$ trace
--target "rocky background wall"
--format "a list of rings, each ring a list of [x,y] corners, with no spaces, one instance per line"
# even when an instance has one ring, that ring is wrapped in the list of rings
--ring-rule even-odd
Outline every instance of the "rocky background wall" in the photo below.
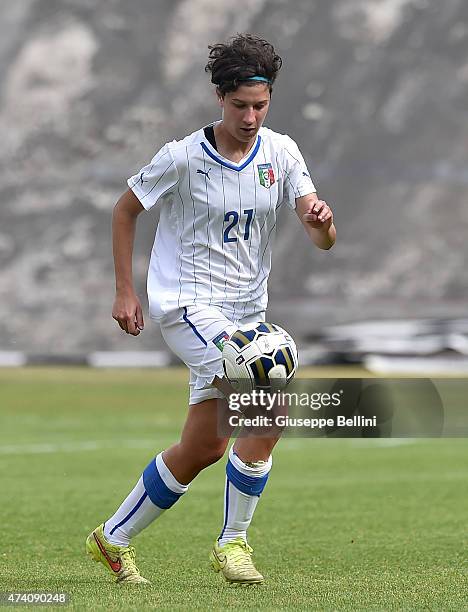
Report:
[[[20,0],[3,4],[0,25],[0,166],[0,349],[45,352],[157,348],[162,342],[155,326],[149,326],[137,341],[122,334],[110,317],[114,293],[109,221],[114,203],[126,186],[125,182],[165,141],[180,137],[219,117],[212,88],[203,70],[209,44],[243,31],[257,32],[273,42],[284,59],[267,124],[277,131],[289,133],[301,146],[321,196],[334,207],[339,240],[332,252],[313,251],[294,214],[285,215],[280,226],[270,287],[271,318],[301,337],[334,323],[393,317],[466,317],[468,237],[468,4],[463,0],[243,0],[232,2],[217,0]],[[145,273],[158,214],[141,215],[134,259],[138,291],[145,300]]]

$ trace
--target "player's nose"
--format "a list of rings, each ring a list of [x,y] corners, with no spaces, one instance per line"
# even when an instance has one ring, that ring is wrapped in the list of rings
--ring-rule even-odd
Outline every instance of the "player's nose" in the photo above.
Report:
[[[255,112],[253,108],[249,109],[248,109],[244,115],[243,119],[245,124],[248,125],[254,125],[256,120],[256,117]]]

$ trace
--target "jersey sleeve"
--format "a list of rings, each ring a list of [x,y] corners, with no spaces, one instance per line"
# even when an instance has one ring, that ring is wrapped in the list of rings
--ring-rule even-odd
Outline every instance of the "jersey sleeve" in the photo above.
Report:
[[[317,192],[308,169],[301,153],[296,143],[290,137],[286,137],[284,148],[284,191],[283,202],[294,210],[296,207],[296,198]]]
[[[161,198],[167,194],[172,192],[178,184],[179,178],[177,168],[170,147],[166,143],[153,158],[149,164],[144,167],[136,174],[127,180],[128,185],[146,210],[150,210]]]

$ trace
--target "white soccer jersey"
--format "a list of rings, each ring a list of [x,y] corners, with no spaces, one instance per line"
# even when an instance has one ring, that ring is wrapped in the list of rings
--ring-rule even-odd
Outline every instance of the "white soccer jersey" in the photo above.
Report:
[[[271,256],[279,208],[284,203],[294,210],[296,198],[316,191],[303,158],[295,142],[291,138],[261,127],[254,145],[245,158],[236,164],[220,155],[206,138],[202,128],[180,141],[173,141],[163,146],[149,164],[128,180],[128,185],[147,211],[160,202],[160,217],[150,261],[147,285],[151,319],[159,320],[173,309],[194,304],[204,304],[219,307],[230,320],[236,321],[248,315],[265,310],[267,305],[267,283],[271,265]]]

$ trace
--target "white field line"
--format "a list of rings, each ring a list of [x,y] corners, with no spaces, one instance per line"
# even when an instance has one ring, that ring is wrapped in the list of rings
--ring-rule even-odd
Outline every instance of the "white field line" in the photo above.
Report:
[[[156,438],[152,439],[116,440],[100,440],[77,442],[45,443],[39,443],[8,445],[0,445],[0,456],[10,455],[39,454],[53,454],[94,451],[98,450],[123,448],[130,449],[149,449],[156,448],[161,441]],[[345,445],[362,448],[382,448],[395,447],[420,443],[421,439],[399,438],[391,438],[387,439],[353,439],[343,440]],[[288,450],[302,449],[310,445],[311,441],[321,440],[321,444],[326,443],[324,438],[285,438],[279,442],[279,447]],[[333,439],[331,443],[336,443],[337,439]]]
[[[350,445],[357,447],[370,447],[381,448],[394,447],[417,444],[421,442],[422,438],[388,438],[374,439],[366,438],[368,439],[361,438],[363,439],[353,439]]]
[[[128,440],[110,440],[75,442],[49,443],[18,444],[14,445],[0,445],[0,455],[45,454],[94,451],[104,449],[132,448],[136,449],[141,448],[156,448],[158,444],[158,439],[144,440],[145,439]]]
[[[420,443],[423,439],[411,438],[338,438],[312,437],[310,438],[285,438],[278,443],[281,447],[290,450],[302,449],[313,441],[320,441],[320,444],[326,444],[328,439],[333,444],[337,444],[339,439],[342,444],[353,447],[364,448],[383,448],[405,446]]]

